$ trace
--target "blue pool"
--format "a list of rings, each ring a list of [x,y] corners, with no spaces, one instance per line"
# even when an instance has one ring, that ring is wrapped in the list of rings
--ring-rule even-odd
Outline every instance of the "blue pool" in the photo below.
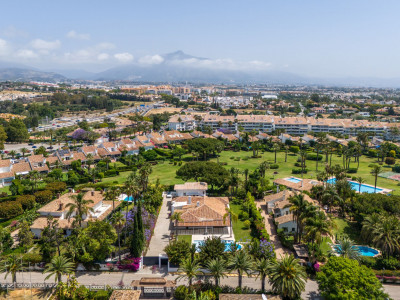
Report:
[[[123,200],[125,201],[132,202],[133,201],[133,197],[131,196],[127,197]]]
[[[291,178],[285,178],[285,180],[290,182],[297,183],[303,181],[301,179],[293,177],[289,177]]]
[[[224,251],[226,252],[230,251],[231,244],[235,241],[232,240],[222,240],[225,245],[225,249]],[[193,244],[197,245],[196,246],[197,251],[199,251],[199,246],[205,241],[201,240],[195,240],[191,243]],[[237,243],[239,251],[242,247],[242,245],[238,244]]]
[[[361,256],[373,257],[379,254],[379,251],[375,249],[371,248],[367,246],[354,246],[354,248],[356,248]],[[340,249],[338,245],[334,245],[333,247],[335,251],[336,252]]]
[[[361,190],[360,188],[361,193],[375,193],[375,188],[372,186],[361,184]],[[351,185],[352,189],[358,192],[360,187],[359,188],[359,183],[353,181],[349,181]],[[328,180],[327,179],[327,183],[333,184],[336,182],[336,178],[332,178]],[[377,187],[376,189],[376,193],[382,192],[384,190],[382,189]]]

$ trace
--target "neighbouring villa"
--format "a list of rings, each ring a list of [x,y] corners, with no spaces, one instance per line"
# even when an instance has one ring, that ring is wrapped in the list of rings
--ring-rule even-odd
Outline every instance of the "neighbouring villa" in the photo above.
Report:
[[[48,224],[47,217],[52,216],[57,220],[60,228],[63,229],[65,235],[70,235],[74,216],[73,214],[69,220],[67,217],[69,207],[66,206],[70,203],[74,203],[72,196],[78,195],[78,193],[66,193],[42,207],[37,212],[41,215],[32,223],[31,230],[36,238],[40,238],[42,231]],[[84,196],[84,200],[91,200],[94,202],[88,205],[95,211],[88,216],[83,216],[83,222],[82,227],[86,226],[88,221],[103,220],[113,211],[113,201],[105,201],[103,193],[99,191],[87,191]],[[114,204],[116,207],[122,203],[116,200]]]
[[[289,177],[285,178],[279,178],[274,180],[274,185],[277,186],[277,192],[279,192],[279,187],[280,185],[284,186],[288,189],[290,190],[302,192],[303,191],[310,191],[313,186],[319,185],[323,184],[320,181],[312,179],[302,179],[295,177]]]
[[[176,184],[174,187],[175,192],[176,196],[180,197],[183,196],[205,196],[208,188],[208,184],[205,182],[187,182],[183,184]]]

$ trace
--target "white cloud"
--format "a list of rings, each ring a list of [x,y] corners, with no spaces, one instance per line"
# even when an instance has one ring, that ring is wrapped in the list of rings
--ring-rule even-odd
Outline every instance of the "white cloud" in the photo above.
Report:
[[[7,55],[9,52],[9,45],[7,41],[2,39],[0,39],[0,56],[5,55]]]
[[[58,40],[52,41],[48,41],[40,39],[36,39],[31,42],[32,47],[39,50],[43,50],[47,51],[56,49],[60,47],[61,46],[61,42]]]
[[[29,49],[21,49],[16,53],[16,57],[23,59],[31,59],[38,58],[38,54],[33,51]]]
[[[108,60],[109,58],[109,54],[107,53],[101,53],[97,55],[97,59],[100,61]]]
[[[104,43],[100,43],[94,46],[94,48],[95,48],[99,50],[111,50],[116,48],[116,46],[114,44],[106,42],[102,42]]]
[[[162,63],[164,60],[164,58],[159,55],[155,55],[151,56],[152,55],[147,55],[143,57],[142,56],[139,60],[139,63],[143,64],[147,64],[151,65],[158,64]]]
[[[132,61],[134,57],[129,53],[125,52],[123,53],[118,53],[114,54],[114,58],[116,58],[119,62],[123,63],[127,63]]]
[[[19,29],[14,26],[11,25],[6,28],[2,30],[2,34],[5,36],[12,38],[17,37],[27,37],[28,35],[26,32]]]
[[[77,31],[72,30],[68,32],[66,36],[69,38],[74,39],[84,40],[88,40],[90,39],[90,35],[89,34],[79,33],[75,32]]]

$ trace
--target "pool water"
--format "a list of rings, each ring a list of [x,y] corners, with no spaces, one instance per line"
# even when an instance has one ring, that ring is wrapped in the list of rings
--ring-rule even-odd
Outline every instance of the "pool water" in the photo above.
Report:
[[[372,186],[361,184],[361,187],[360,192],[363,193],[378,193],[383,191],[383,189],[377,187],[375,192],[375,188]],[[359,183],[353,181],[349,181],[351,185],[352,189],[358,192],[360,187],[359,184]],[[336,178],[332,178],[328,180],[327,179],[327,183],[333,184],[336,182]]]
[[[302,180],[297,178],[291,177],[290,178],[286,178],[285,180],[290,182],[297,183],[301,182]]]
[[[371,248],[367,246],[354,246],[354,248],[356,248],[361,256],[373,257],[380,253],[379,252],[379,251],[375,249]],[[337,245],[335,245],[334,248],[335,252],[341,248]]]
[[[221,241],[225,244],[225,248],[224,252],[229,252],[231,249],[231,244],[235,241],[231,240],[223,240]],[[195,240],[191,243],[196,245],[196,250],[199,251],[199,246],[205,241],[201,240]],[[242,245],[238,244],[237,245],[239,251],[242,247]]]
[[[123,200],[125,201],[132,202],[133,201],[133,197],[131,196],[127,197]]]

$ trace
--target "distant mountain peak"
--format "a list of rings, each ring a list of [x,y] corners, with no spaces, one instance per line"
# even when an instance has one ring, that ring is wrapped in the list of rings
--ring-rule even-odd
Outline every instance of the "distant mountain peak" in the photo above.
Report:
[[[176,60],[195,59],[201,60],[205,60],[207,58],[198,57],[190,55],[185,53],[181,50],[177,50],[177,51],[170,53],[168,53],[161,56],[164,58],[165,61],[171,60],[169,61]]]

